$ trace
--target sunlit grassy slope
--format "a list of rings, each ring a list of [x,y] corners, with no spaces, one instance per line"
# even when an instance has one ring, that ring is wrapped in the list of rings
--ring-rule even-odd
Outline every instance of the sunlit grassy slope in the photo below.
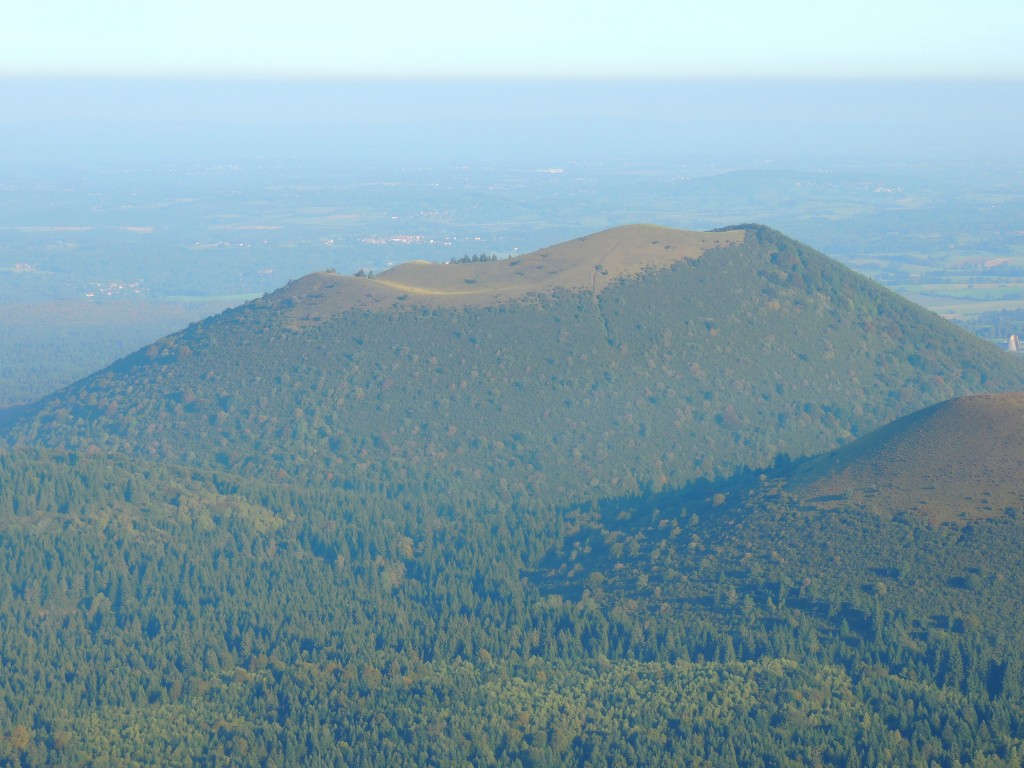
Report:
[[[705,233],[685,231],[649,225],[636,225],[619,227],[514,258],[496,261],[444,264],[421,261],[405,263],[369,279],[318,272],[294,282],[274,295],[276,300],[295,304],[290,315],[299,326],[324,320],[355,309],[385,310],[403,306],[450,308],[488,307],[559,291],[587,291],[597,294],[619,280],[635,278],[646,271],[666,269],[681,261],[699,258],[709,250],[743,243],[743,230]]]
[[[789,485],[800,497],[825,503],[860,504],[883,512],[911,512],[935,522],[998,516],[1024,508],[1024,485],[1020,477],[1024,448],[1024,392],[967,397],[941,403],[901,419],[801,468]]]

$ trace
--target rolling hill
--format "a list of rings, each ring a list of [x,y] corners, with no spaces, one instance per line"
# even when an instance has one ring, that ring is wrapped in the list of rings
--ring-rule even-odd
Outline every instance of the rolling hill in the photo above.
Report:
[[[415,486],[508,500],[556,493],[576,498],[614,495],[769,465],[778,455],[810,456],[923,406],[963,394],[1024,388],[1024,366],[1005,354],[777,232],[756,226],[704,234],[635,225],[593,235],[514,259],[473,264],[409,264],[368,279],[319,273],[168,337],[10,417],[0,431],[9,444],[137,455],[259,476],[275,473],[350,487]]]
[[[825,505],[860,506],[887,512],[909,512],[934,522],[965,521],[1016,514],[1024,507],[1024,484],[1020,475],[1024,453],[1024,393],[1015,392],[966,397],[940,403],[896,421],[828,455],[803,465],[789,482],[790,491],[806,501]]]

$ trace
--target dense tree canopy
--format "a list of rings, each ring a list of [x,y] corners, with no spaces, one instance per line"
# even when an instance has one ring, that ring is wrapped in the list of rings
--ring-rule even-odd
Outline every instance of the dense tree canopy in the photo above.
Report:
[[[824,765],[1020,765],[1024,753],[1021,574],[1016,562],[1024,531],[1016,512],[937,526],[901,510],[810,504],[786,486],[787,458],[817,451],[907,411],[961,392],[1024,386],[1024,372],[1014,360],[770,230],[750,228],[745,242],[592,292],[559,291],[499,306],[350,312],[297,328],[287,326],[291,305],[273,296],[188,328],[8,419],[0,467],[0,765]]]

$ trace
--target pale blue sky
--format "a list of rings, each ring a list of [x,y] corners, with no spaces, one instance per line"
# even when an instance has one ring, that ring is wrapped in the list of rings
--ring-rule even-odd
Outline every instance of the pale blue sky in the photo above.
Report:
[[[0,77],[131,76],[189,77],[578,78],[808,77],[817,78],[1024,78],[1024,4],[1018,0],[861,0],[836,4],[819,0],[505,0],[392,0],[345,2],[333,0],[5,0],[0,18]]]

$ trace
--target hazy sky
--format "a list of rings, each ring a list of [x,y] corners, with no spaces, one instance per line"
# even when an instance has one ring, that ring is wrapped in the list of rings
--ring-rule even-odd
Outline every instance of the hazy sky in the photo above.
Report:
[[[862,0],[837,4],[818,0],[524,0],[380,0],[365,2],[310,0],[6,0],[0,25],[0,77],[106,76],[217,77],[552,77],[635,78],[664,77],[1023,78],[1024,68],[1020,39],[1024,30],[1024,4],[1017,0]]]

